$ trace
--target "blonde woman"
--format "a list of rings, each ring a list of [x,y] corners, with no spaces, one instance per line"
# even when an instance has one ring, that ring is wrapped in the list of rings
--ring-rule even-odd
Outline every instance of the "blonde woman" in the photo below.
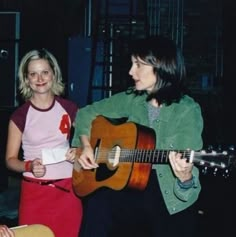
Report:
[[[75,149],[70,148],[69,143],[70,133],[78,108],[75,103],[61,97],[64,91],[64,86],[61,71],[56,58],[46,49],[40,50],[33,50],[27,53],[21,60],[18,73],[19,77],[19,87],[21,94],[25,101],[11,116],[9,122],[7,146],[6,157],[6,164],[9,169],[23,174],[19,211],[19,225],[40,224],[44,224],[51,228],[56,237],[77,237],[79,232],[82,215],[82,208],[81,201],[74,194],[72,188],[72,172],[75,155]],[[21,159],[20,154],[21,147],[23,151],[23,159]]]

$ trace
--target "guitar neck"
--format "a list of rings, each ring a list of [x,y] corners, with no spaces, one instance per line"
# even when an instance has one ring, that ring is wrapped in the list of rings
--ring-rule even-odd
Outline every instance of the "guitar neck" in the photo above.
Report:
[[[119,158],[119,162],[127,162],[142,163],[161,164],[165,164],[169,162],[169,155],[171,151],[169,150],[149,150],[135,149],[129,150],[131,149],[121,149],[120,151]],[[192,162],[192,159],[194,155],[194,151],[191,151],[188,150],[184,151],[175,151],[182,154],[184,158],[185,158],[190,162]],[[111,151],[111,152],[108,157],[114,157],[117,155],[112,153],[117,152],[118,151]]]
[[[175,150],[175,152],[181,153],[183,158],[185,158],[189,163],[193,163],[196,165],[208,167],[214,167],[222,169],[224,169],[230,165],[232,157],[226,152],[218,153],[214,152],[208,153],[203,150],[202,151],[186,150]],[[125,162],[142,163],[161,164],[165,164],[169,162],[169,155],[172,150],[150,150],[136,149],[132,150],[128,149],[121,149],[120,151],[119,158],[119,162]],[[118,155],[116,154],[112,154],[116,157]]]

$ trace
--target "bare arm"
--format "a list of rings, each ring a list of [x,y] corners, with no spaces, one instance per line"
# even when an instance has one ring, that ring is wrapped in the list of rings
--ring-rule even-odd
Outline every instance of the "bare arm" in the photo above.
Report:
[[[26,171],[25,168],[25,162],[19,159],[19,153],[21,145],[22,139],[22,134],[18,127],[16,126],[14,122],[10,120],[8,130],[7,146],[6,151],[6,164],[8,168],[12,170],[20,173]],[[44,176],[46,171],[46,167],[43,165],[41,159],[37,158],[35,158],[30,165],[30,169],[35,177],[42,177]]]
[[[8,168],[14,171],[19,172],[24,172],[25,170],[25,165],[24,161],[19,160],[19,153],[21,145],[22,138],[22,134],[18,127],[16,126],[14,122],[10,120],[8,128],[8,134],[6,152],[6,164]]]

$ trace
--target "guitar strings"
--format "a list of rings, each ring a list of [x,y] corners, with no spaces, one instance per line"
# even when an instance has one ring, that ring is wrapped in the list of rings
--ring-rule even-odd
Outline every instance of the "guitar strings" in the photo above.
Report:
[[[168,157],[171,150],[156,150],[136,149],[121,149],[119,152],[119,161],[122,162],[127,162],[148,163],[167,163],[168,161]],[[108,160],[111,161],[117,157],[117,151],[104,148],[101,148],[97,153],[97,154],[99,161],[104,161],[104,162]],[[186,150],[188,151],[175,151],[181,153],[182,153],[184,158],[189,159],[191,152],[191,151]]]

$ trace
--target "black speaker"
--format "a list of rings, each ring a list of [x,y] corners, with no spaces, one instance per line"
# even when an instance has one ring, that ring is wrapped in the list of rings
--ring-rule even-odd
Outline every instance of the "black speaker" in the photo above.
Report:
[[[17,105],[16,95],[17,87],[17,82],[18,58],[19,50],[20,28],[20,13],[16,12],[0,12],[0,73],[1,71],[0,80],[0,107],[13,107]]]

